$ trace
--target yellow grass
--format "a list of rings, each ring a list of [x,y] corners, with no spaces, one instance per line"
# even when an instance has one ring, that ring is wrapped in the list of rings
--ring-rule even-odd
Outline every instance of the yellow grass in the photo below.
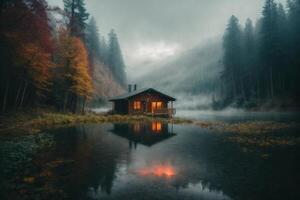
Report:
[[[63,113],[51,111],[36,111],[34,112],[21,112],[6,116],[2,121],[0,125],[0,132],[7,132],[12,130],[17,131],[24,131],[30,133],[38,133],[41,129],[45,129],[50,128],[56,126],[70,125],[92,123],[121,123],[144,122],[153,121],[153,120],[178,124],[188,123],[192,123],[192,121],[183,119],[175,118],[171,119],[161,118],[154,118],[147,116],[139,115],[141,116],[129,115],[110,115],[90,113],[85,114],[81,114]]]
[[[145,122],[149,122],[154,120],[168,123],[179,124],[192,124],[207,129],[211,129],[218,133],[234,133],[229,137],[226,138],[231,141],[246,145],[266,146],[277,145],[294,145],[300,143],[299,139],[284,137],[273,137],[270,133],[295,127],[300,127],[298,123],[284,123],[263,121],[257,122],[226,123],[224,122],[211,122],[195,120],[194,121],[185,119],[177,118],[168,119],[166,118],[154,118],[147,116],[139,115],[141,116],[127,115],[110,115],[90,113],[84,114],[63,113],[52,111],[39,110],[32,112],[20,112],[10,115],[1,118],[0,128],[0,132],[13,133],[11,132],[32,133],[38,133],[42,130],[59,126],[66,126],[78,124],[95,123],[124,123]]]

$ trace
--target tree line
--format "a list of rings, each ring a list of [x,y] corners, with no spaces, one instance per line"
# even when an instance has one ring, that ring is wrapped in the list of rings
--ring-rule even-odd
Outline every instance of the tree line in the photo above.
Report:
[[[94,64],[96,60],[104,64],[111,71],[114,76],[116,81],[125,86],[126,82],[125,67],[117,35],[112,29],[108,36],[108,42],[104,37],[100,37],[95,19],[90,17],[86,10],[84,0],[63,0],[64,6],[63,10],[57,7],[50,7],[45,0],[0,0],[0,101],[1,105],[0,112],[29,107],[35,107],[43,105],[52,106],[60,110],[74,112],[83,111],[87,100],[91,100],[93,96],[93,90]]]
[[[300,44],[300,0],[288,0],[286,9],[282,4],[278,4],[273,0],[266,0],[263,9],[261,18],[254,24],[249,18],[243,28],[239,23],[237,16],[231,16],[223,38],[223,47],[224,51],[223,60],[223,64],[224,68],[221,74],[222,84],[222,105],[228,105],[233,104],[237,106],[254,107],[268,101],[274,102],[279,101],[282,106],[299,105],[300,89]]]

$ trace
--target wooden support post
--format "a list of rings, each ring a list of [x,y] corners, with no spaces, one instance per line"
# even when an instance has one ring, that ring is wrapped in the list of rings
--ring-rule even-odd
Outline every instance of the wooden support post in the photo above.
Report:
[[[173,101],[171,101],[171,118],[173,118]]]

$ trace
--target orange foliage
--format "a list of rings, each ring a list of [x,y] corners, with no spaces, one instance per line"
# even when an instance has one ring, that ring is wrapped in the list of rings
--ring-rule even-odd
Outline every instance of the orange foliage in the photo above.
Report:
[[[25,45],[22,45],[20,49],[18,51],[18,56],[17,63],[24,67],[26,74],[29,79],[30,83],[37,89],[37,94],[39,95],[43,94],[41,92],[49,89],[51,75],[50,74],[50,68],[54,66],[53,62],[51,60],[51,55],[48,53],[44,52],[44,50],[39,47],[39,46],[32,43],[29,43]]]
[[[74,69],[73,79],[74,83],[71,89],[74,93],[80,96],[90,99],[93,91],[92,84],[92,80],[89,74],[89,69],[88,65],[89,65],[87,52],[85,47],[81,40],[78,38],[73,38],[74,46],[76,55],[73,60],[72,64]]]
[[[66,68],[64,77],[71,83],[70,87],[70,91],[75,94],[82,97],[89,99],[92,97],[93,89],[92,81],[91,77],[89,73],[89,63],[88,56],[86,48],[83,43],[79,38],[70,36],[63,28],[60,32],[60,36],[59,41],[60,45],[59,52],[60,58],[59,60],[60,66]]]

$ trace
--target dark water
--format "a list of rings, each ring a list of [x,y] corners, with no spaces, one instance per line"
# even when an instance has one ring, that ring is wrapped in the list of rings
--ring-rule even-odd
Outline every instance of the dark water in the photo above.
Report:
[[[132,199],[206,199],[210,200],[227,199],[299,199],[299,150],[299,146],[280,147],[264,149],[255,148],[251,150],[234,143],[225,140],[226,134],[217,134],[205,129],[190,125],[171,125],[156,123],[147,124],[116,124],[82,125],[52,130],[40,136],[27,136],[23,138],[1,139],[1,195],[2,199]],[[14,164],[18,159],[20,166],[10,166],[10,162]],[[10,167],[10,170],[3,170]],[[31,149],[28,153],[26,149]]]

